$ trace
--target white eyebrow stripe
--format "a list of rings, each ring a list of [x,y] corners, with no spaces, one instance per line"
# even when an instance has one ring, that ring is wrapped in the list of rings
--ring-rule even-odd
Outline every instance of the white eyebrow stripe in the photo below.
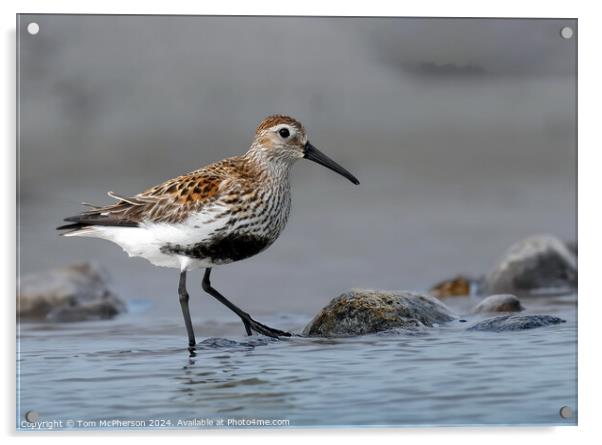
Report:
[[[287,128],[290,132],[291,136],[295,136],[298,133],[297,128],[289,124],[284,123],[276,126],[272,127],[276,132],[283,128]]]

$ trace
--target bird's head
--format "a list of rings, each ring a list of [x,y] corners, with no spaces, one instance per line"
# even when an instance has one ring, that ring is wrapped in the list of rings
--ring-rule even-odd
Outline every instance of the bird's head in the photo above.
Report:
[[[303,158],[314,161],[340,174],[355,184],[360,184],[356,177],[344,168],[321,152],[309,142],[305,129],[301,123],[295,119],[284,115],[272,115],[264,119],[257,128],[252,150],[258,152],[269,161],[282,162],[289,164]]]

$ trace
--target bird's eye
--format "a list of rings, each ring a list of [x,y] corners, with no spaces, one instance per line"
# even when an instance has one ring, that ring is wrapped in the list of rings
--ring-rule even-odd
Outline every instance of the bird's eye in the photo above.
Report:
[[[282,128],[278,131],[280,136],[285,139],[289,137],[290,135],[290,133],[288,129],[286,128]]]

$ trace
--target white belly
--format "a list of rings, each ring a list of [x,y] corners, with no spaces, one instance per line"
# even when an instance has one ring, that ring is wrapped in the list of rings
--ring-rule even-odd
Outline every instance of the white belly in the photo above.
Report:
[[[162,252],[161,248],[167,244],[193,244],[202,242],[210,238],[213,232],[224,225],[225,221],[221,220],[213,220],[210,215],[199,214],[180,224],[158,223],[144,223],[137,227],[94,226],[64,235],[100,238],[113,242],[118,245],[131,257],[141,257],[146,259],[156,266],[175,268],[186,270],[216,266],[208,259],[199,260],[180,255]]]

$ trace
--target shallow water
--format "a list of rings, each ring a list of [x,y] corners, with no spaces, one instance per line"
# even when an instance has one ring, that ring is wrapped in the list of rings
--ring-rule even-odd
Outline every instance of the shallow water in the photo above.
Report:
[[[57,325],[49,324],[22,324],[20,335],[20,419],[28,409],[39,413],[39,421],[64,421],[55,428],[105,428],[108,421],[112,427],[125,427],[125,421],[137,421],[134,427],[217,427],[258,426],[266,420],[281,422],[272,427],[337,426],[477,425],[486,424],[576,424],[576,418],[562,419],[558,412],[564,405],[577,409],[575,297],[566,297],[555,302],[526,301],[532,312],[558,314],[568,323],[521,332],[491,333],[465,331],[477,318],[420,331],[339,339],[295,338],[283,340],[242,336],[242,326],[234,321],[195,323],[197,334],[213,333],[217,336],[198,338],[199,345],[193,354],[182,346],[186,338],[179,319],[161,319],[152,307],[134,303],[130,313],[114,320]],[[299,331],[308,318],[280,315],[261,320],[266,323]],[[460,311],[466,301],[452,299],[449,303]]]
[[[485,333],[465,331],[476,319],[410,334],[365,336],[360,338],[319,340],[298,337],[276,342],[260,338],[246,339],[241,323],[224,307],[201,291],[199,272],[190,275],[191,314],[200,346],[195,357],[190,357],[176,292],[178,271],[153,267],[144,260],[130,258],[108,241],[59,238],[49,223],[73,212],[82,196],[100,196],[98,188],[65,189],[22,202],[20,262],[23,273],[91,259],[107,267],[113,277],[111,287],[128,301],[129,312],[110,321],[63,324],[21,324],[20,333],[18,420],[30,409],[39,413],[39,421],[64,420],[57,428],[70,428],[66,421],[88,420],[73,427],[106,428],[100,421],[141,420],[137,427],[221,427],[265,424],[265,420],[281,419],[274,427],[404,425],[575,424],[577,402],[577,351],[576,297],[543,297],[522,301],[528,312],[562,316],[568,323],[523,332]],[[272,248],[252,259],[213,270],[212,284],[263,323],[298,333],[320,308],[340,293],[352,287],[423,290],[440,279],[464,272],[475,276],[487,271],[510,244],[533,233],[550,232],[572,240],[573,218],[557,196],[567,193],[566,184],[554,178],[541,178],[526,191],[519,187],[509,200],[497,194],[496,187],[475,178],[475,188],[454,190],[453,183],[423,183],[426,187],[412,186],[413,178],[398,175],[394,168],[363,168],[363,176],[372,179],[356,189],[325,174],[328,183],[314,186],[298,175],[300,187],[294,188],[293,211],[288,227]],[[460,314],[468,313],[478,300],[459,298],[445,301]],[[566,404],[575,414],[571,419],[561,419],[559,409]],[[471,194],[458,202],[457,195]]]

